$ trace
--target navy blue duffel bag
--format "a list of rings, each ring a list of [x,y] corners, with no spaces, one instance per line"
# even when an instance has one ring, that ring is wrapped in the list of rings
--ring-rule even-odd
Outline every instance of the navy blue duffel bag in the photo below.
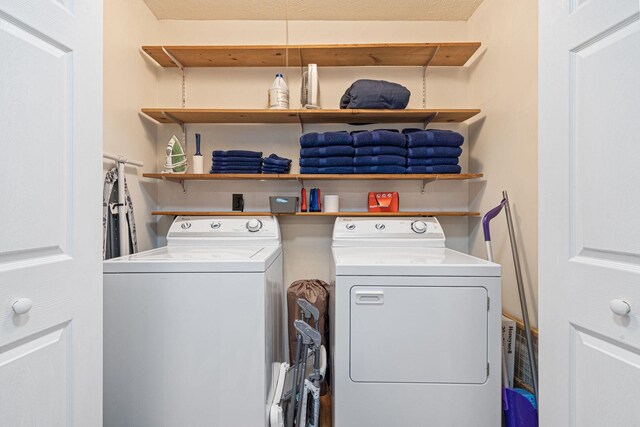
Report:
[[[340,109],[404,109],[408,104],[410,96],[410,91],[405,87],[399,84],[380,80],[374,80],[362,79],[354,82],[347,90],[340,100]]]

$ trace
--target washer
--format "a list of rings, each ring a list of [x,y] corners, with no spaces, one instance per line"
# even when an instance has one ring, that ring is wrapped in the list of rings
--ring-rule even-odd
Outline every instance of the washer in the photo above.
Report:
[[[104,262],[104,426],[267,426],[267,411],[277,380],[279,362],[284,361],[285,349],[284,333],[282,247],[277,218],[267,216],[251,218],[227,217],[177,217],[169,229],[165,247]]]
[[[501,266],[446,248],[444,232],[435,217],[419,218],[337,218],[333,234],[333,282],[331,300],[331,342],[333,410],[333,427],[368,426],[452,426],[496,427],[501,424]]]

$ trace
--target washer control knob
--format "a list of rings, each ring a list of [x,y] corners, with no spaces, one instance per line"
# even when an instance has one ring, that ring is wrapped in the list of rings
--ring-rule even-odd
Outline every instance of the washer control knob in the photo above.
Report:
[[[263,225],[261,221],[257,219],[250,219],[246,224],[246,228],[251,232],[255,232],[259,231],[262,227],[262,225]]]
[[[346,224],[346,229],[349,230],[354,230],[356,227],[357,226],[353,223],[350,223]]]
[[[219,229],[221,227],[221,223],[219,222],[215,222],[211,223],[211,228],[214,229]]]
[[[426,232],[427,230],[427,225],[422,221],[413,221],[411,225],[411,229],[416,233],[422,234]]]
[[[181,228],[185,230],[189,229],[191,227],[191,223],[189,222],[185,222],[181,224]]]
[[[381,223],[377,223],[375,226],[376,229],[379,230],[384,230],[385,228],[385,224]]]

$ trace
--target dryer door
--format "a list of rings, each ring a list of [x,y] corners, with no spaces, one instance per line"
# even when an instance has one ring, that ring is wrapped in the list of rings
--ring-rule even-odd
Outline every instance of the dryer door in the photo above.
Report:
[[[460,287],[416,286],[353,286],[350,292],[350,376],[354,382],[482,384],[487,380],[488,292],[483,286]]]

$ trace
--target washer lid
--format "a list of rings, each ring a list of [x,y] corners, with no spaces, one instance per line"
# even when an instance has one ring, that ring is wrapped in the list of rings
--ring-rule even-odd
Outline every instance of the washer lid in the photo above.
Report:
[[[282,251],[281,246],[169,246],[109,260],[103,262],[103,273],[128,273],[195,272],[265,272]]]
[[[497,277],[501,276],[501,266],[497,264],[456,251],[446,248],[394,247],[337,247],[333,246],[332,251],[337,275],[366,276],[474,276]]]

